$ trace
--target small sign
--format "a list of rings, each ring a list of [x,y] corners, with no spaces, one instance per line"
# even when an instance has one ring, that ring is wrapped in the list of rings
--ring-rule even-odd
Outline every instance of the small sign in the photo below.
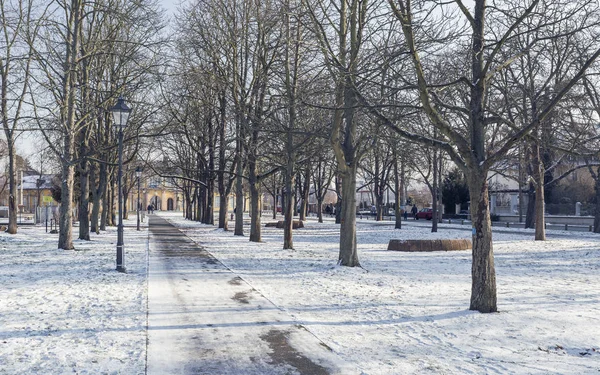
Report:
[[[53,201],[53,200],[52,196],[43,196],[43,202],[46,203],[52,203]]]

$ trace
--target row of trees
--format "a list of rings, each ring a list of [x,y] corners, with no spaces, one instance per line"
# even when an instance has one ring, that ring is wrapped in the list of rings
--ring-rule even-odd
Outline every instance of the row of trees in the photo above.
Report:
[[[544,239],[544,187],[550,183],[548,175],[567,156],[594,154],[597,111],[593,108],[599,24],[598,3],[591,1],[516,0],[495,2],[493,7],[480,0],[467,5],[461,1],[375,1],[355,0],[259,2],[240,0],[215,1],[201,0],[190,3],[178,16],[174,65],[178,78],[172,81],[165,99],[170,103],[174,129],[192,129],[202,138],[185,137],[191,160],[198,160],[193,169],[209,192],[212,178],[227,180],[241,205],[244,185],[249,192],[251,211],[250,241],[260,241],[259,190],[280,170],[283,177],[285,223],[284,248],[292,248],[291,215],[295,180],[307,170],[317,171],[319,161],[334,158],[341,214],[340,265],[359,266],[355,231],[357,174],[363,172],[371,177],[377,197],[390,184],[399,195],[407,168],[415,169],[430,182],[431,192],[438,192],[444,163],[447,158],[465,174],[470,194],[473,225],[472,309],[484,312],[496,311],[496,290],[489,203],[488,178],[490,172],[509,174],[524,153],[532,194],[537,239]],[[241,210],[237,210],[235,234],[242,234]],[[182,146],[181,139],[174,130],[172,144]],[[191,165],[187,159],[178,159],[179,166]],[[210,139],[213,131],[224,136]]]
[[[89,240],[89,233],[111,224],[114,210],[116,145],[116,136],[108,110],[120,95],[126,96],[138,109],[130,120],[126,133],[126,161],[139,159],[144,130],[156,110],[153,98],[160,71],[164,66],[160,56],[165,44],[160,35],[163,22],[156,4],[149,2],[132,2],[121,0],[101,0],[97,1],[65,0],[46,2],[34,0],[11,0],[0,3],[2,45],[0,62],[2,101],[1,109],[2,123],[7,143],[9,166],[9,233],[16,233],[16,202],[15,139],[21,132],[34,129],[42,135],[48,148],[59,161],[61,169],[59,236],[58,248],[72,249],[73,203],[78,202],[79,238]],[[74,185],[78,185],[78,196],[74,196]],[[88,211],[91,199],[92,213]],[[132,171],[131,163],[126,163]]]
[[[174,34],[170,44],[161,37],[162,20],[155,4],[121,0],[57,1],[45,6],[32,0],[2,2],[4,56],[2,60],[2,121],[10,151],[21,124],[35,124],[62,163],[62,186],[59,248],[71,249],[71,203],[79,201],[80,238],[90,238],[85,222],[91,216],[91,231],[96,228],[101,203],[106,214],[114,208],[115,135],[106,109],[122,94],[134,108],[126,136],[126,166],[132,170],[135,163],[161,164],[157,173],[176,180],[184,193],[187,217],[212,224],[215,192],[220,196],[218,226],[227,229],[227,198],[235,192],[236,207],[243,207],[245,193],[250,197],[250,241],[261,241],[261,192],[267,190],[274,196],[280,187],[285,218],[283,249],[293,248],[292,217],[297,200],[306,203],[310,189],[321,200],[328,189],[336,190],[340,230],[339,264],[359,267],[356,233],[357,177],[360,172],[372,182],[377,201],[381,204],[386,186],[392,188],[399,203],[410,173],[419,173],[431,190],[436,211],[443,172],[455,166],[465,175],[470,195],[473,224],[472,309],[489,313],[497,310],[488,182],[489,172],[509,174],[517,163],[526,167],[537,239],[544,239],[544,188],[559,179],[554,171],[566,158],[586,160],[594,177],[599,180],[593,162],[597,149],[598,93],[597,89],[599,13],[596,1],[502,0],[489,6],[485,0],[444,2],[433,0],[291,0],[277,1],[229,0],[193,0],[183,5],[173,26]],[[242,209],[236,209],[234,235],[244,235]],[[76,174],[81,193],[76,200],[72,193]],[[93,202],[91,215],[87,211],[89,196]],[[15,186],[12,170],[10,187]]]

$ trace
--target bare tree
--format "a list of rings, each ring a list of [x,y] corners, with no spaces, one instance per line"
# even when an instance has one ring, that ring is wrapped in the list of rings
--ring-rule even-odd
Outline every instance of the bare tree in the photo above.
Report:
[[[365,30],[370,18],[370,11],[367,0],[333,1],[326,2],[306,2],[313,21],[313,27],[321,48],[335,88],[333,118],[330,139],[338,165],[337,169],[341,183],[341,199],[341,207],[335,211],[341,216],[339,264],[351,267],[360,266],[357,250],[356,229],[356,177],[360,162],[367,150],[358,130],[359,113],[357,109],[359,105],[356,89],[358,82],[362,48],[365,40]]]
[[[368,106],[370,112],[400,134],[415,141],[441,148],[466,173],[471,197],[471,213],[473,220],[473,252],[471,300],[470,309],[482,312],[497,312],[497,300],[487,178],[489,169],[549,115],[552,109],[581,77],[590,64],[600,55],[600,51],[593,48],[589,58],[578,71],[573,72],[563,86],[533,121],[522,126],[513,126],[508,119],[490,112],[486,100],[490,83],[496,71],[501,69],[512,61],[499,61],[499,52],[506,48],[506,41],[515,36],[515,31],[529,17],[535,17],[538,0],[531,1],[527,7],[516,10],[511,6],[491,8],[486,7],[486,0],[475,0],[472,12],[459,0],[449,5],[463,14],[470,33],[470,77],[461,76],[455,81],[437,87],[450,87],[464,84],[467,88],[464,106],[445,103],[439,98],[426,73],[428,66],[421,60],[422,54],[428,58],[419,34],[421,30],[430,30],[427,16],[438,4],[433,4],[429,7],[413,7],[412,0],[402,1],[388,1],[400,23],[413,64],[420,104],[430,121],[449,142],[441,142],[425,136],[409,132],[396,126],[373,106]],[[491,124],[503,124],[510,129],[502,139],[497,139],[493,148],[486,149],[486,132]],[[455,19],[442,18],[443,25],[438,24],[437,29],[443,34],[434,36],[439,42],[441,37],[452,38],[452,33],[461,33],[461,29],[448,23],[457,24]],[[493,33],[486,28],[489,17],[503,18],[505,27]],[[448,113],[454,113],[464,119],[466,132],[453,125],[453,119]],[[361,95],[364,106],[369,104]],[[497,35],[496,40],[487,40]],[[444,30],[451,30],[444,35]]]
[[[33,53],[33,44],[28,42],[34,42],[40,26],[40,20],[46,10],[40,10],[41,14],[36,18],[35,2],[31,0],[24,0],[20,1],[0,1],[0,95],[0,118],[6,139],[7,152],[8,156],[9,220],[7,232],[11,234],[17,234],[17,215],[18,209],[17,200],[16,161],[15,141],[24,122],[23,117],[24,106],[29,93]]]

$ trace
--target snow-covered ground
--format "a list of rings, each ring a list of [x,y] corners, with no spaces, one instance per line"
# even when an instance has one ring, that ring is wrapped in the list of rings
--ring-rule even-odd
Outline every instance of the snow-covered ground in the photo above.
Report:
[[[241,277],[329,346],[344,360],[353,364],[365,374],[600,374],[600,234],[551,231],[547,242],[534,242],[532,231],[494,228],[499,310],[498,314],[480,314],[468,310],[470,293],[470,252],[403,253],[386,251],[388,239],[451,238],[468,238],[471,230],[466,226],[444,224],[436,234],[430,233],[429,222],[409,222],[402,230],[395,230],[390,222],[360,221],[358,227],[359,258],[363,268],[336,267],[339,229],[332,221],[321,224],[309,219],[305,228],[294,231],[295,250],[282,250],[282,229],[263,228],[263,243],[255,243],[213,227],[183,220],[180,213],[162,213]],[[116,230],[93,236],[91,242],[76,241],[77,251],[56,250],[57,235],[45,233],[44,228],[22,227],[16,236],[0,233],[0,374],[143,374],[145,370],[147,231],[137,232],[133,219],[125,230],[127,275],[115,272]]]
[[[0,374],[143,374],[145,370],[146,336],[146,277],[148,233],[146,229],[136,232],[135,220],[125,222],[125,260],[128,274],[116,272],[116,229],[112,228],[98,235],[92,233],[92,241],[75,241],[76,251],[57,250],[58,235],[46,233],[44,227],[22,226],[17,235],[0,234]],[[78,228],[73,228],[76,239]]]
[[[552,231],[547,242],[534,242],[532,230],[495,229],[494,243],[500,313],[484,314],[469,311],[471,251],[423,253],[400,253],[386,250],[389,239],[469,238],[470,227],[457,225],[444,225],[438,233],[430,233],[430,222],[410,221],[402,230],[395,230],[390,222],[358,221],[359,258],[364,268],[336,267],[339,229],[332,221],[321,224],[311,220],[306,223],[306,228],[294,231],[294,250],[282,250],[282,229],[263,228],[263,243],[249,243],[247,237],[237,237],[216,228],[182,220],[179,215],[168,217],[230,268],[313,333],[345,360],[354,363],[366,374],[600,374],[600,235],[588,233]]]

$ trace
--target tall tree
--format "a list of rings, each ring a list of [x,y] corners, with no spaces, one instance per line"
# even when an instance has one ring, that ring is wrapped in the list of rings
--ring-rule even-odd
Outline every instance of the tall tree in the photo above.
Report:
[[[368,107],[370,112],[400,134],[410,139],[440,148],[448,154],[454,163],[464,171],[467,177],[471,200],[471,213],[473,220],[473,244],[472,281],[470,309],[486,313],[497,311],[496,279],[493,252],[487,177],[489,169],[550,114],[552,109],[581,77],[587,68],[600,54],[600,50],[590,44],[590,56],[580,70],[572,73],[561,89],[541,111],[535,121],[515,127],[509,120],[490,111],[486,100],[495,71],[503,69],[510,61],[499,61],[499,52],[506,48],[506,41],[515,37],[515,31],[528,17],[535,17],[539,0],[530,1],[526,7],[515,8],[511,5],[502,3],[493,8],[488,7],[485,0],[475,0],[471,10],[459,0],[447,5],[438,5],[444,8],[453,6],[464,15],[469,31],[469,76],[460,76],[454,81],[438,86],[446,88],[464,85],[466,96],[463,104],[446,103],[439,98],[427,74],[429,54],[424,41],[420,39],[422,31],[435,27],[443,35],[435,34],[435,43],[440,44],[457,33],[459,40],[461,31],[454,20],[442,17],[436,19],[436,24],[429,23],[431,12],[437,5],[413,7],[411,0],[389,1],[392,11],[402,25],[402,31],[412,60],[420,104],[431,122],[450,143],[443,142],[399,128],[372,105]],[[492,149],[486,143],[489,124],[503,124],[507,129],[504,137],[495,139]],[[488,31],[487,24],[491,17],[504,18],[503,29]],[[453,126],[455,119],[452,114],[464,119],[465,129]],[[368,105],[367,100],[361,95],[363,104]]]
[[[352,267],[360,266],[357,250],[356,227],[356,179],[359,163],[367,150],[358,130],[359,114],[357,110],[359,104],[356,89],[358,82],[361,59],[361,50],[365,37],[364,32],[369,20],[368,0],[333,1],[327,2],[307,2],[315,31],[335,87],[333,116],[330,139],[337,163],[337,169],[341,183],[341,207],[336,211],[340,218],[341,225],[340,234],[339,265]]]
[[[17,200],[16,161],[17,156],[15,142],[20,132],[19,128],[23,123],[23,111],[29,91],[32,66],[33,50],[33,45],[40,26],[39,20],[43,18],[45,10],[35,19],[36,11],[33,0],[9,0],[0,2],[0,119],[5,134],[8,158],[9,220],[7,232],[11,234],[17,234],[17,220],[18,204]]]

